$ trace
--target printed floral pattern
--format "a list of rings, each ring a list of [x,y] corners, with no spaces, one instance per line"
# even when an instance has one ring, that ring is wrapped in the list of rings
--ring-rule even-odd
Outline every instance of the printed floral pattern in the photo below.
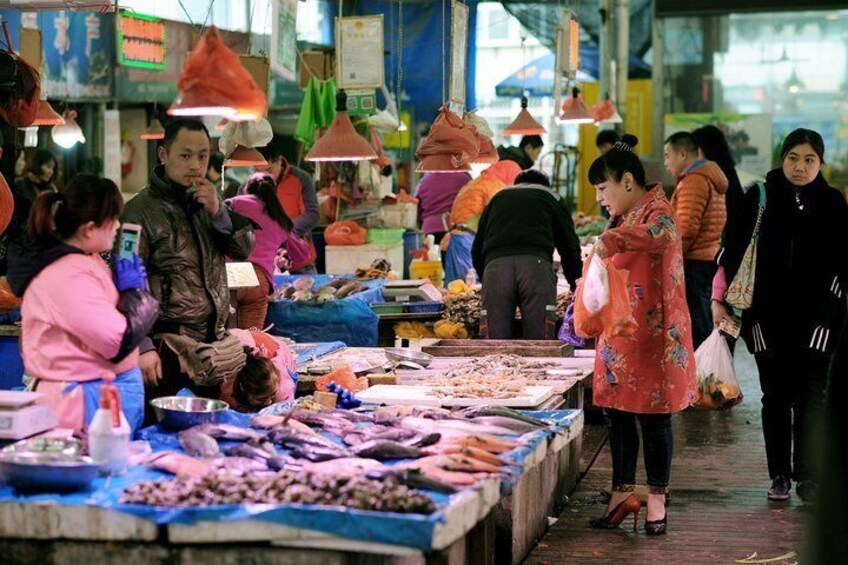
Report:
[[[681,238],[676,231],[672,209],[661,188],[656,186],[625,216],[614,220],[601,239],[608,248],[619,250],[612,260],[615,266],[629,272],[628,290],[634,315],[639,328],[634,336],[619,338],[602,335],[598,338],[593,396],[596,405],[636,413],[676,413],[688,407],[695,398],[695,367],[691,333],[691,323],[686,302]]]

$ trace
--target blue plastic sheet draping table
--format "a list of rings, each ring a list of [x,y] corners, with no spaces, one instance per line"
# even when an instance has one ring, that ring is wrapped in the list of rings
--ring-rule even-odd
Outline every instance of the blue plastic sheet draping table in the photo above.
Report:
[[[345,299],[331,301],[321,305],[313,303],[299,304],[289,300],[269,303],[266,323],[275,325],[271,331],[276,335],[290,338],[297,342],[327,342],[340,341],[351,347],[375,347],[378,342],[379,317],[369,308],[371,303],[382,301],[382,288],[385,284],[385,279],[380,278],[373,280],[360,282],[368,289]],[[275,279],[275,288],[292,283],[300,277],[309,276],[315,281],[315,287],[323,286],[338,276],[318,275],[277,275]]]
[[[0,502],[35,503],[52,503],[69,506],[93,506],[129,514],[163,525],[172,524],[194,524],[207,521],[222,522],[252,519],[323,532],[351,539],[409,547],[430,552],[435,527],[444,517],[444,510],[451,502],[451,497],[427,491],[441,509],[430,515],[405,514],[354,510],[339,507],[287,504],[249,504],[175,508],[121,504],[120,499],[124,489],[143,480],[168,478],[172,475],[134,465],[122,476],[107,478],[97,478],[89,491],[65,494],[21,494],[6,486],[0,487]],[[552,429],[533,432],[523,437],[525,445],[504,456],[519,465],[544,442],[570,427],[580,415],[580,410],[558,411],[526,411],[527,414],[549,422]],[[150,442],[153,451],[180,450],[176,434],[155,426],[142,430],[140,437]],[[506,493],[520,477],[522,466],[511,466],[512,477],[501,482],[502,493]],[[234,414],[231,423],[242,424],[250,419],[246,416]]]

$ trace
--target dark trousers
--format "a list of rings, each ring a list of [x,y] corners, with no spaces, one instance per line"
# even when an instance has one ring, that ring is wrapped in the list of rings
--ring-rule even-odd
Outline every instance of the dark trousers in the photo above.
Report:
[[[520,309],[522,320],[523,338],[527,340],[555,339],[556,308],[556,278],[551,262],[531,255],[518,255],[493,259],[486,264],[483,281],[482,296],[485,315],[483,322],[487,328],[484,333],[488,339],[512,339],[516,307]]]
[[[713,323],[711,305],[712,282],[716,272],[715,262],[709,261],[690,260],[686,259],[684,263],[685,282],[687,303],[689,308],[692,325],[693,344],[696,349],[710,334],[713,330]]]
[[[673,448],[673,437],[670,414],[636,414],[607,408],[610,427],[609,437],[613,467],[613,490],[623,491],[632,490],[636,482],[636,469],[639,452],[639,437],[636,421],[640,423],[644,447],[644,460],[648,485],[650,493],[666,493],[668,488]]]
[[[769,475],[773,479],[778,476],[787,476],[799,481],[808,480],[815,477],[819,444],[816,429],[824,413],[825,395],[830,357],[810,350],[796,347],[772,348],[756,356],[762,392],[762,420]]]

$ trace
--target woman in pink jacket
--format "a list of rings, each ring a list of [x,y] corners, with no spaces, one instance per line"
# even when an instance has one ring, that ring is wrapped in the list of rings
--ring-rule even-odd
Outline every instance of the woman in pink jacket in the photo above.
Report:
[[[29,217],[28,231],[33,242],[17,244],[10,249],[8,281],[16,295],[22,296],[22,352],[27,375],[33,379],[32,388],[46,395],[44,401],[52,407],[62,427],[80,430],[89,423],[99,405],[100,387],[107,381],[112,381],[120,392],[124,412],[133,432],[142,424],[144,410],[144,386],[138,364],[138,348],[158,317],[158,302],[147,290],[145,272],[138,259],[117,259],[115,275],[99,254],[112,250],[124,201],[113,181],[90,175],[78,175],[68,183],[63,193],[44,193],[36,199]]]
[[[291,350],[287,345],[266,333],[232,328],[230,332],[241,341],[247,354],[247,362],[234,379],[226,382],[222,386],[221,399],[228,403],[232,409],[241,412],[256,412],[272,404],[293,399],[297,382],[296,359]]]
[[[276,194],[276,184],[273,177],[265,173],[256,173],[249,178],[242,190],[243,194],[226,201],[232,210],[250,219],[258,225],[259,229],[255,231],[255,248],[249,259],[253,266],[260,283],[259,287],[241,289],[237,291],[238,313],[238,327],[244,329],[261,329],[264,324],[268,307],[268,300],[274,289],[275,260],[280,249],[285,249],[289,259],[296,263],[308,253],[308,244],[299,238],[293,231],[293,223],[284,210]]]
[[[600,237],[594,252],[617,268],[629,272],[627,291],[633,315],[638,327],[634,336],[614,337],[602,332],[597,341],[593,399],[596,404],[605,408],[610,420],[610,446],[613,464],[613,493],[605,516],[590,523],[594,528],[616,527],[632,512],[637,519],[641,504],[634,494],[639,443],[636,420],[640,422],[649,495],[645,530],[648,535],[665,534],[667,525],[665,505],[672,457],[672,436],[671,415],[687,408],[695,398],[695,368],[691,324],[685,293],[681,237],[676,229],[673,211],[660,185],[646,186],[644,168],[633,151],[638,139],[626,134],[612,150],[594,162],[589,171],[589,180],[596,188],[598,201],[611,215],[610,227]]]

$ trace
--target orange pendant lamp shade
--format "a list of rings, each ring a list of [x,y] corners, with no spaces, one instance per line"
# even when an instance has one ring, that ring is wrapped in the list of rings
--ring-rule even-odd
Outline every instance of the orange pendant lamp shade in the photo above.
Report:
[[[572,96],[566,99],[562,106],[563,113],[559,116],[558,121],[562,123],[579,124],[593,123],[595,119],[584,104],[578,88],[574,87],[572,91]]]
[[[421,143],[416,151],[416,156],[420,162],[416,169],[417,172],[459,172],[471,170],[470,164],[477,158],[480,152],[480,145],[476,128],[468,125],[458,116],[450,111],[447,106],[443,106],[431,127],[428,135]]]
[[[539,122],[534,119],[527,109],[528,103],[527,99],[524,95],[521,100],[521,110],[515,119],[504,130],[504,135],[542,135],[548,132]]]
[[[50,104],[45,100],[40,100],[35,121],[31,124],[34,126],[52,126],[64,124],[65,122],[61,115],[55,112]]]
[[[258,150],[241,145],[237,145],[230,156],[224,161],[223,166],[228,167],[264,167],[269,165],[266,160]]]
[[[594,119],[595,123],[599,124],[604,123],[622,123],[623,121],[615,106],[609,98],[607,97],[590,108],[589,110]]]
[[[147,129],[140,135],[140,139],[147,140],[159,140],[164,139],[165,135],[165,130],[161,123],[158,119],[154,117],[151,121]]]
[[[356,132],[347,113],[347,94],[341,89],[336,96],[336,114],[328,130],[320,137],[307,155],[306,160],[311,162],[330,161],[349,161],[372,160],[377,159],[378,155],[367,141]]]
[[[178,93],[174,102],[168,110],[169,115],[185,117],[190,116],[222,116],[232,121],[254,121],[265,116],[267,109],[267,99],[265,95],[239,60],[237,55],[223,43],[217,28],[211,26],[204,34],[186,61],[178,82]]]
[[[488,137],[479,133],[477,134],[479,147],[479,155],[473,160],[473,164],[493,164],[499,160],[499,156],[496,148],[492,140]]]

